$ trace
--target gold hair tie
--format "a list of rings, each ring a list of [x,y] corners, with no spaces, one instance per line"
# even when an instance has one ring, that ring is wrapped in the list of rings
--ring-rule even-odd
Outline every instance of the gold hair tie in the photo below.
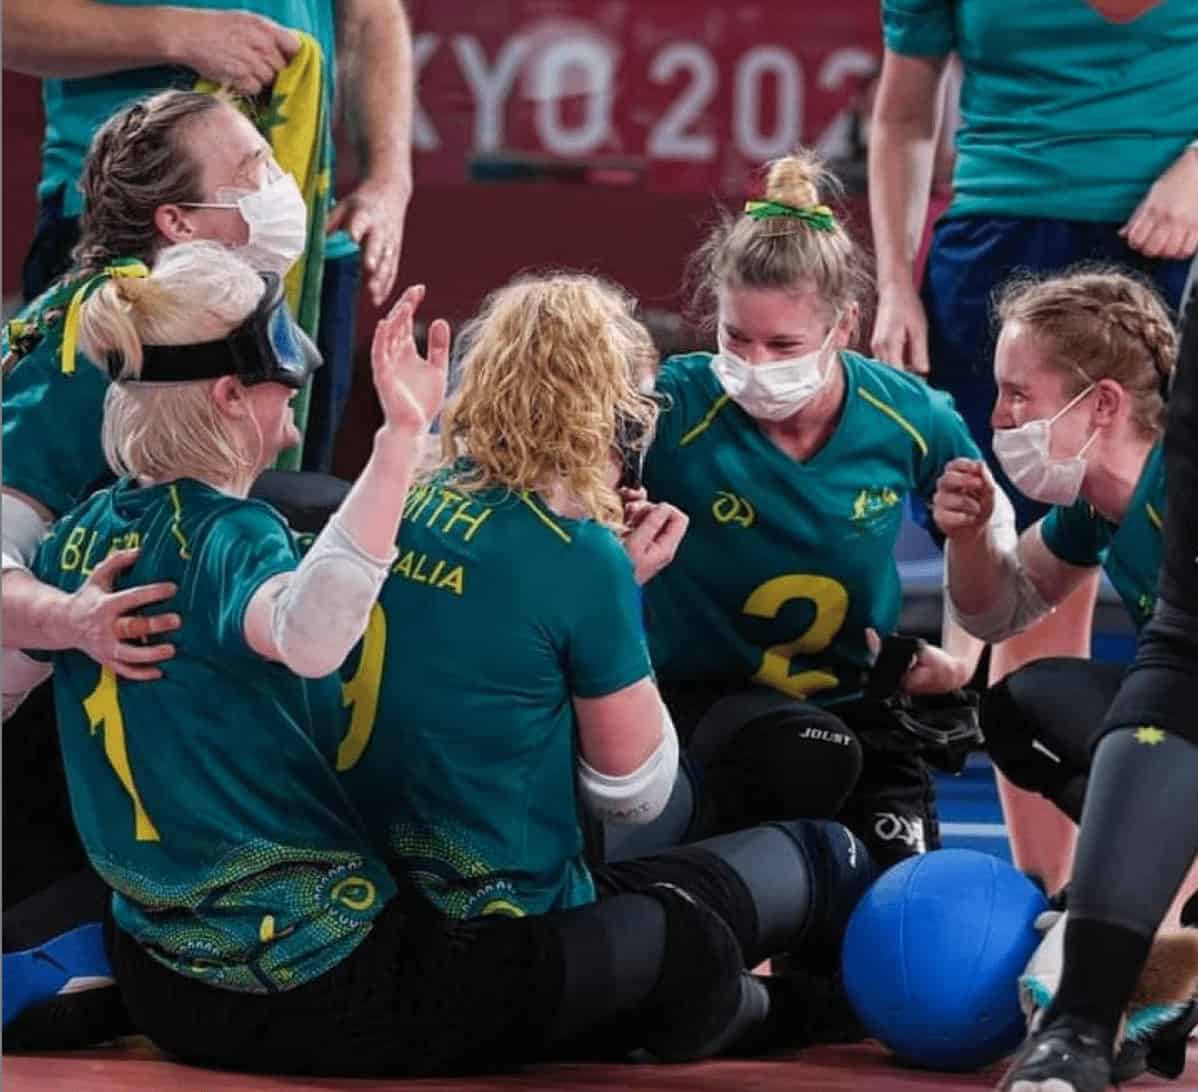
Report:
[[[116,278],[144,278],[149,276],[149,269],[141,260],[130,258],[118,259],[84,282],[72,295],[65,319],[61,352],[61,371],[68,375],[74,373],[79,321],[82,305],[98,287],[108,280]]]

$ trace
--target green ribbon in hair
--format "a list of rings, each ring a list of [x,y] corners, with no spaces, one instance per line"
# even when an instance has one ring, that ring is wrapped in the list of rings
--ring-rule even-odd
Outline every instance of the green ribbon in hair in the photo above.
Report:
[[[123,258],[115,260],[96,274],[81,283],[71,296],[64,324],[61,354],[61,371],[65,374],[74,374],[79,322],[82,304],[104,283],[113,278],[144,278],[149,276],[149,269],[141,260],[130,258]]]
[[[770,200],[749,200],[744,207],[744,212],[756,221],[771,218],[793,218],[804,222],[821,231],[835,231],[836,219],[831,209],[824,205],[798,207]]]

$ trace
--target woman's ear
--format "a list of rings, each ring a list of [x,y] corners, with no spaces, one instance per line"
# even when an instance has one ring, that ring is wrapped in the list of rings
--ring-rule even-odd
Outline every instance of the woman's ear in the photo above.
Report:
[[[218,412],[232,419],[243,419],[248,415],[249,409],[244,388],[236,377],[227,375],[219,378],[214,382],[211,392],[211,396]]]
[[[193,241],[198,238],[195,226],[186,212],[176,204],[165,204],[157,207],[154,212],[153,220],[158,233],[172,244]]]
[[[1129,395],[1121,384],[1110,378],[1103,378],[1097,382],[1095,389],[1094,421],[1097,426],[1107,426],[1121,417],[1129,404]]]
[[[860,304],[856,301],[851,301],[842,311],[834,326],[831,341],[832,347],[838,349],[846,349],[853,344],[856,339],[860,317]]]

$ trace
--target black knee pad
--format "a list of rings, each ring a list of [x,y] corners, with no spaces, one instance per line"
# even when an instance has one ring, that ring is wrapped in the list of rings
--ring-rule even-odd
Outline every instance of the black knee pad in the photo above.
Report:
[[[741,1007],[741,980],[744,969],[742,950],[728,925],[702,901],[671,884],[658,883],[642,892],[658,900],[666,913],[666,939],[660,976],[645,1006],[641,1044],[661,1061],[676,1062],[695,1060],[708,1055],[712,1044],[722,1040],[725,1029],[736,1019]]]
[[[980,714],[986,749],[995,766],[1016,786],[1048,798],[1075,820],[1079,818],[1085,789],[1085,771],[1078,770],[1063,756],[1052,750],[1051,742],[1040,739],[1033,719],[1029,717],[1021,684],[1023,668],[988,689],[982,697]]]
[[[826,820],[794,820],[769,824],[785,833],[796,843],[808,864],[812,896],[809,922],[792,954],[797,963],[807,969],[819,972],[834,970],[839,964],[841,945],[849,916],[878,874],[878,869],[864,843],[851,831],[840,823]]]
[[[712,807],[720,820],[707,829],[734,830],[765,821],[804,817],[821,818],[836,816],[861,775],[863,760],[862,746],[854,733],[835,715],[813,706],[795,703],[748,721],[710,762],[703,773],[704,804]]]

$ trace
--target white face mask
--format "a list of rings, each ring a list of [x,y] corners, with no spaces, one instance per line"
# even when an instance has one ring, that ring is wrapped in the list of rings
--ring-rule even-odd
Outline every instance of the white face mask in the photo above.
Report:
[[[775,421],[786,419],[797,412],[820,392],[832,374],[832,367],[824,360],[835,355],[826,353],[835,325],[818,349],[798,356],[758,365],[751,365],[721,344],[719,353],[711,361],[711,368],[728,395],[754,418]]]
[[[246,192],[234,189],[219,189],[217,197],[230,196],[235,200],[210,203],[180,203],[182,207],[238,209],[249,229],[249,241],[239,249],[243,258],[258,272],[272,272],[284,277],[305,250],[307,239],[307,207],[293,175],[281,173],[260,190]]]
[[[1015,428],[996,430],[993,435],[993,450],[1001,466],[1014,485],[1026,496],[1050,505],[1069,506],[1077,500],[1086,470],[1084,454],[1098,434],[1094,432],[1074,457],[1055,458],[1050,455],[1050,426],[1095,388],[1093,382],[1049,419],[1037,419]]]

